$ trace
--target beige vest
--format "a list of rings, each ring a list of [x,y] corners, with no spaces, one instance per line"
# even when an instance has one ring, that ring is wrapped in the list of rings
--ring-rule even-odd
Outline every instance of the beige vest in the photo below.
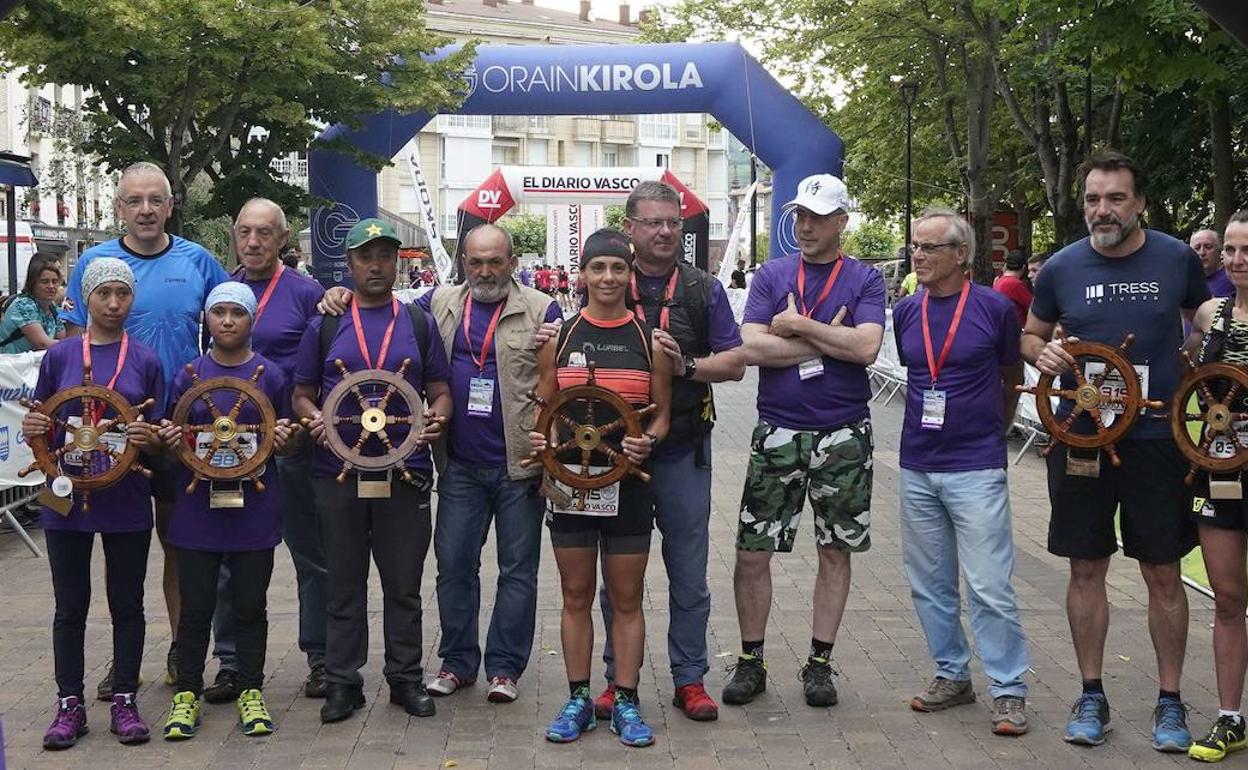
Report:
[[[521,285],[513,279],[503,312],[495,334],[494,344],[507,457],[508,474],[511,479],[531,478],[540,474],[541,466],[536,464],[528,468],[521,468],[519,462],[531,454],[528,430],[532,427],[534,406],[526,394],[537,387],[539,378],[536,349],[532,347],[533,336],[544,320],[552,300],[549,295]],[[453,355],[454,338],[462,327],[465,304],[469,289],[467,283],[436,289],[431,302],[431,309],[449,359]],[[434,445],[434,456],[439,472],[444,470],[447,456],[445,440]]]

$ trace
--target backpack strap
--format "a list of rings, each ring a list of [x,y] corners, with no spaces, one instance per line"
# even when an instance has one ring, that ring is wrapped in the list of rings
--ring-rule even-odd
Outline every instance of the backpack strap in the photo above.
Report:
[[[427,358],[430,342],[426,311],[414,301],[405,305],[421,357],[422,364]],[[325,357],[341,323],[342,316],[322,315],[319,342],[320,360],[324,361]]]

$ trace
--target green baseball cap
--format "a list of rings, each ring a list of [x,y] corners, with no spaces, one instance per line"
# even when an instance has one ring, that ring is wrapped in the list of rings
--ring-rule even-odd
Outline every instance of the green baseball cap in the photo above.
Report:
[[[401,247],[402,243],[391,224],[378,218],[367,218],[357,222],[350,230],[346,239],[346,249],[354,249],[359,248],[376,239],[383,238],[393,241],[397,245]]]

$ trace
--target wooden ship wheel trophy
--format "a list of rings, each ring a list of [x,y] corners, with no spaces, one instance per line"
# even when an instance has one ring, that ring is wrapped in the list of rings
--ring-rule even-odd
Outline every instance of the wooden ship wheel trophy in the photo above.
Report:
[[[539,461],[548,476],[572,489],[571,495],[544,485],[556,508],[585,511],[590,492],[611,486],[630,473],[649,483],[651,476],[624,455],[622,447],[608,438],[617,434],[634,437],[642,437],[641,419],[658,408],[653,404],[636,410],[616,393],[595,383],[595,363],[588,362],[587,383],[563,388],[549,401],[530,391],[528,397],[542,408],[533,430],[549,438],[546,450],[520,462],[525,468]],[[593,464],[595,452],[611,463],[604,469]],[[578,459],[569,461],[559,458],[573,451]],[[600,421],[600,412],[606,412],[605,421]]]
[[[260,477],[275,448],[276,413],[271,402],[256,384],[265,370],[264,365],[258,365],[249,380],[225,376],[201,380],[192,364],[185,366],[193,384],[179,399],[173,411],[172,422],[182,429],[183,440],[177,444],[176,456],[194,474],[185,491],[192,495],[202,480],[210,481],[210,508],[241,508],[244,504],[242,484],[249,481],[261,492],[266,488]],[[228,412],[222,412],[213,396],[222,390],[238,394]],[[211,422],[192,423],[192,409],[198,401],[207,407]],[[260,422],[240,423],[240,415],[247,404],[251,404]]]
[[[405,461],[416,449],[424,423],[423,402],[418,392],[404,377],[412,359],[405,357],[396,373],[374,368],[350,373],[340,358],[334,362],[343,376],[339,383],[325,396],[322,407],[326,445],[344,463],[337,477],[338,483],[344,483],[350,471],[387,475],[384,480],[373,480],[357,477],[357,493],[360,498],[390,498],[390,473],[396,471],[409,483],[415,483],[415,478],[405,466]],[[340,433],[344,425],[358,425],[361,431],[357,440],[349,446]],[[396,445],[386,430],[396,425],[407,426],[406,436]],[[358,404],[361,413],[347,415],[342,413],[344,402]],[[371,440],[383,450],[380,454],[365,454]],[[406,414],[394,414],[396,398],[406,407]]]
[[[1248,419],[1248,373],[1241,367],[1223,362],[1211,362],[1197,366],[1185,350],[1183,354],[1188,370],[1176,389],[1170,412],[1170,426],[1180,451],[1190,463],[1185,483],[1192,484],[1199,469],[1209,473],[1210,499],[1243,499],[1239,473],[1248,463],[1248,447],[1238,431]],[[1199,423],[1199,430],[1196,437],[1188,430],[1191,423]]]
[[[1018,391],[1034,394],[1038,416],[1052,440],[1042,452],[1047,456],[1058,442],[1067,445],[1067,474],[1098,478],[1101,451],[1108,455],[1113,466],[1122,464],[1114,446],[1131,430],[1143,408],[1162,409],[1165,403],[1145,398],[1139,375],[1125,355],[1135,336],[1128,333],[1121,344],[1116,347],[1101,343],[1083,341],[1063,343],[1064,350],[1076,359],[1076,365],[1070,370],[1076,385],[1070,389],[1062,388],[1052,375],[1042,374],[1034,387],[1019,386]],[[1072,410],[1061,420],[1054,414],[1051,399],[1054,395],[1073,402]],[[1087,433],[1075,431],[1075,420],[1084,413],[1091,419],[1095,432]],[[1085,368],[1100,370],[1085,376]]]
[[[37,470],[45,475],[48,488],[54,497],[68,500],[72,496],[78,496],[83,511],[89,510],[90,491],[111,487],[132,471],[151,479],[151,471],[137,462],[139,447],[126,439],[127,426],[141,419],[141,414],[157,403],[153,397],[134,407],[115,391],[93,384],[91,369],[88,364],[84,369],[83,384],[59,391],[43,402],[33,402],[25,398],[19,400],[22,405],[49,418],[54,426],[47,433],[27,436],[35,461],[17,473],[21,478]],[[58,429],[64,432],[67,441],[60,448],[52,448],[53,436]],[[81,408],[81,415],[68,414],[76,402]],[[63,513],[68,514],[68,504]]]

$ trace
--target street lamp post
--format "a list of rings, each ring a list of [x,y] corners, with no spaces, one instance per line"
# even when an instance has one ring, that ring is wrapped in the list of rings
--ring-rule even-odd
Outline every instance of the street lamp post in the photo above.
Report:
[[[919,87],[918,83],[911,81],[905,81],[900,84],[901,97],[906,113],[905,125],[906,135],[905,159],[906,163],[906,191],[905,210],[903,275],[908,275],[911,270],[911,254],[910,250],[911,238],[912,206],[912,108],[916,100]]]

